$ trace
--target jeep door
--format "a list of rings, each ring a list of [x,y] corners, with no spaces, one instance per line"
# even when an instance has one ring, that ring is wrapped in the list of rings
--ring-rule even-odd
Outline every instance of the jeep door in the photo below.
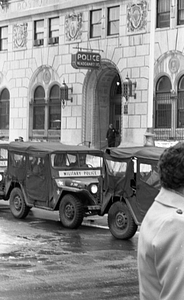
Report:
[[[101,212],[103,214],[105,210],[108,205],[111,198],[113,197],[117,197],[120,199],[121,197],[125,198],[126,197],[131,197],[132,193],[132,189],[130,185],[130,181],[134,179],[133,163],[131,158],[120,159],[118,158],[114,158],[107,156],[106,155],[105,162],[105,166],[104,187],[103,185],[104,194],[102,208]]]
[[[42,202],[41,205],[45,206],[49,199],[49,170],[50,170],[47,157],[43,157],[36,155],[28,155],[25,186],[25,190],[29,200],[30,203],[34,202],[34,204],[40,204],[37,202]]]
[[[136,186],[136,198],[138,210],[138,213],[137,217],[140,223],[143,219],[146,213],[152,204],[160,189],[159,174],[158,176],[157,167],[157,161],[153,160],[138,159],[137,161],[137,165]]]

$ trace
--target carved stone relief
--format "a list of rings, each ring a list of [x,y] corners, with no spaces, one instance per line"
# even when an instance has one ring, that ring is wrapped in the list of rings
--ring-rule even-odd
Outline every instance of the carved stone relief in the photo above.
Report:
[[[20,24],[15,24],[13,27],[13,46],[15,49],[22,48],[27,46],[27,23],[24,23]]]
[[[180,62],[177,56],[173,56],[175,57],[171,57],[171,59],[169,61],[169,69],[171,73],[177,73],[179,69],[180,65]]]
[[[44,80],[45,84],[48,84],[50,82],[51,78],[51,74],[48,68],[45,68],[43,72],[43,82]]]
[[[78,14],[73,13],[65,16],[65,32],[66,40],[69,41],[77,40],[77,39],[81,38],[82,32],[82,13],[78,13]]]
[[[139,31],[146,30],[147,22],[147,10],[148,10],[147,6],[147,1],[141,1],[141,2],[136,4],[132,4],[132,3],[127,5],[127,29],[129,33],[134,33]]]

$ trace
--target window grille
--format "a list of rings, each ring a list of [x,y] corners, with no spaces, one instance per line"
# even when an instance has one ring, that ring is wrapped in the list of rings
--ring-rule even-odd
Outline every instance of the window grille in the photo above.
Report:
[[[49,104],[49,129],[60,129],[61,127],[61,107],[60,94],[59,87],[58,85],[54,85],[51,89],[50,93]]]
[[[9,129],[9,105],[10,95],[8,89],[4,88],[0,96],[0,129]]]
[[[38,86],[35,91],[34,94],[33,111],[33,129],[44,129],[45,125],[45,92],[43,88],[44,87]]]

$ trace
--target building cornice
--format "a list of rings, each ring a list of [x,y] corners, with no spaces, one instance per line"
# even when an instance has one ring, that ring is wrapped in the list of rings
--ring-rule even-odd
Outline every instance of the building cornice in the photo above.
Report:
[[[94,5],[98,4],[102,6],[103,6],[105,2],[113,2],[109,0],[87,0],[89,1],[83,0],[75,0],[77,1],[69,0],[15,0],[9,0],[8,5],[0,7],[0,23],[5,22],[16,19],[35,16],[37,15],[50,13],[58,11],[72,10],[78,9],[81,7],[92,6],[92,10]],[[120,0],[116,0],[113,4],[119,4],[122,2]]]

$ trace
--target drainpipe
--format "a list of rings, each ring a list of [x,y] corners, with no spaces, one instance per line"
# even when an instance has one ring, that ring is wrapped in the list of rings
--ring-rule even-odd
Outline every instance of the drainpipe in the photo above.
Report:
[[[154,59],[155,39],[155,33],[156,21],[155,23],[156,17],[156,1],[151,1],[150,13],[151,15],[150,34],[150,47],[149,66],[149,74],[148,93],[148,102],[147,121],[147,131],[145,134],[145,140],[146,138],[145,146],[155,145],[154,144],[154,138],[155,136],[153,132],[153,93],[154,73]]]

